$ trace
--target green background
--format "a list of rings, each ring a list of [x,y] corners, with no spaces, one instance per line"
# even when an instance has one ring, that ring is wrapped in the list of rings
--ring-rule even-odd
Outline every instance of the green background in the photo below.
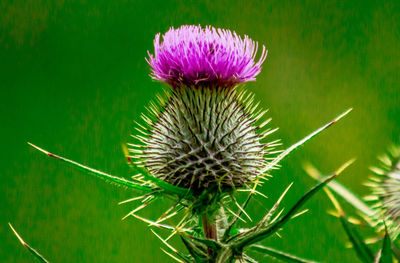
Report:
[[[164,85],[151,80],[145,58],[148,50],[153,51],[152,42],[155,34],[185,24],[199,24],[231,29],[242,35],[246,34],[268,48],[269,54],[257,81],[247,84],[247,89],[255,93],[262,106],[270,109],[271,127],[281,128],[270,139],[280,138],[287,147],[349,107],[355,108],[351,114],[285,160],[281,169],[273,172],[274,177],[261,188],[270,199],[253,203],[249,211],[256,217],[262,215],[291,181],[295,182],[284,204],[287,208],[314,183],[302,169],[304,162],[314,163],[325,173],[331,172],[350,158],[356,157],[357,161],[339,179],[360,194],[366,194],[368,189],[361,184],[370,174],[368,167],[376,163],[376,155],[383,153],[392,142],[399,143],[400,125],[400,50],[400,1],[248,1],[75,1],[28,0],[24,1],[1,1],[0,6],[0,57],[1,117],[0,262],[31,262],[32,258],[16,240],[6,222],[11,222],[27,241],[54,262],[174,262],[159,250],[162,244],[148,229],[144,223],[132,218],[122,219],[136,204],[117,205],[119,201],[135,196],[134,192],[110,185],[45,156],[29,147],[27,141],[91,166],[127,178],[131,175],[121,151],[121,144],[130,141],[129,135],[133,130],[133,122]],[[332,206],[322,192],[306,204],[310,212],[288,224],[282,232],[282,238],[274,237],[265,243],[312,259],[330,262],[355,262],[354,251],[344,248],[346,239],[338,221],[325,212]],[[165,200],[145,209],[141,215],[156,219],[165,208]]]

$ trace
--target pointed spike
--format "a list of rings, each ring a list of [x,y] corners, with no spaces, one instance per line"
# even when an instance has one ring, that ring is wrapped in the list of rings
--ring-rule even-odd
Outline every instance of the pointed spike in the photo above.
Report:
[[[241,206],[237,201],[235,197],[234,200],[235,205],[241,210],[241,211],[250,221],[251,223],[252,221],[251,217],[247,214],[247,213]]]
[[[158,219],[156,222],[157,223],[163,222],[164,221],[178,214],[178,211],[176,211],[172,213],[163,217]]]
[[[315,194],[327,184],[337,176],[337,174],[333,174],[313,187],[302,196],[291,208],[285,215],[281,217],[275,222],[269,225],[267,228],[260,231],[251,236],[244,237],[235,244],[235,249],[239,249],[239,251],[242,251],[244,247],[251,245],[255,243],[264,239],[277,231],[284,226],[299,209],[303,205]]]
[[[176,253],[179,251],[176,249],[166,241],[160,236],[152,229],[150,229],[153,234],[158,238],[169,248],[174,252]]]
[[[175,228],[171,226],[163,224],[159,224],[150,220],[147,219],[139,216],[135,214],[133,214],[131,215],[138,219],[144,222],[149,224],[149,226],[154,226],[160,228],[162,228],[170,230],[175,230]],[[184,231],[189,231],[188,229],[184,229]]]
[[[259,126],[261,129],[269,123],[271,122],[272,118],[270,118],[266,120],[259,125]],[[259,116],[255,117],[258,119],[262,117],[266,112],[265,110],[264,112],[262,112]]]
[[[141,199],[145,198],[145,195],[137,197],[136,197],[125,200],[118,203],[118,205],[124,204],[130,202]]]
[[[10,227],[14,234],[18,239],[23,246],[37,259],[41,262],[44,263],[49,263],[49,261],[42,256],[38,251],[33,248],[22,239],[22,238],[14,228],[11,224],[12,223],[8,223],[9,227]]]
[[[293,182],[289,184],[289,185],[284,191],[277,201],[276,203],[277,207],[283,199],[284,197],[292,186],[293,184]]]
[[[243,222],[243,223],[247,223],[245,220],[240,217],[241,216],[237,214],[227,207],[226,209],[236,218]]]
[[[160,248],[163,252],[169,256],[176,261],[180,263],[185,263],[185,262],[179,259],[170,253],[166,251],[162,248]]]
[[[301,140],[291,146],[278,156],[274,161],[267,165],[268,166],[264,168],[264,171],[267,171],[294,150],[324,130],[331,126],[349,113],[352,109],[353,108],[351,108],[346,111],[335,118],[331,121],[326,124],[313,132],[305,137]]]
[[[278,219],[279,219],[284,210],[284,208],[282,208],[278,213],[271,221],[270,223],[272,224]]]
[[[143,204],[130,212],[125,216],[120,220],[124,220],[128,217],[131,216],[135,213],[146,207],[148,203],[145,203]]]
[[[8,222],[9,226],[13,232],[16,237],[17,237],[21,244],[25,247],[27,246],[27,244],[18,233],[13,227],[10,222],[9,224]]]
[[[292,216],[292,220],[293,219],[302,215],[308,212],[310,210],[308,209],[304,209],[304,210],[299,212]]]
[[[53,158],[58,160],[63,161],[83,170],[108,182],[118,184],[116,185],[124,186],[129,188],[133,188],[139,190],[146,191],[150,191],[153,189],[150,187],[146,187],[129,180],[111,175],[100,171],[81,164],[71,160],[55,154],[49,152],[29,142],[28,143],[29,145],[43,153]]]

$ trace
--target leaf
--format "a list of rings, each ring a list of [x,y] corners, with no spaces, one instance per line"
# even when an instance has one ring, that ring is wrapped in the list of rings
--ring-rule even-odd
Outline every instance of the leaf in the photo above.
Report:
[[[336,209],[341,223],[347,235],[355,250],[358,257],[359,257],[361,261],[369,263],[374,261],[374,257],[372,252],[371,251],[365,243],[363,239],[352,224],[349,223],[347,218],[338,201],[328,189],[324,189]]]
[[[44,258],[38,251],[33,248],[22,239],[22,238],[13,227],[10,222],[9,224],[8,222],[9,226],[15,235],[19,240],[23,246],[27,248],[30,253],[37,259],[41,262],[45,263],[49,263],[49,261]]]
[[[374,211],[360,198],[346,187],[336,180],[332,180],[327,186],[351,205],[360,212],[367,217],[371,217],[374,213]],[[309,175],[313,178],[319,181],[322,177],[320,172],[314,167],[310,164],[306,164],[304,168]],[[349,161],[343,165],[347,165],[351,164],[352,160]]]
[[[339,217],[339,218],[342,225],[347,235],[355,250],[357,255],[360,259],[362,261],[368,263],[373,262],[373,257],[371,252],[366,245],[362,238],[356,230],[353,225],[350,224],[347,220],[347,219],[342,216]]]
[[[266,254],[277,259],[281,260],[285,262],[289,262],[306,263],[313,263],[316,261],[313,261],[301,258],[272,248],[264,246],[258,245],[253,245],[248,248],[251,249],[251,250]]]
[[[256,232],[272,223],[277,219],[278,219],[280,215],[283,211],[281,210],[273,219],[272,217],[276,211],[284,197],[287,193],[293,184],[292,182],[283,192],[281,195],[272,207],[267,213],[259,222],[257,225],[248,230],[248,232],[239,233],[235,233],[236,235],[229,237],[228,235],[226,239],[229,243],[229,241],[239,237],[240,236],[244,236],[252,232]],[[292,217],[293,218],[295,217],[300,214],[297,214]],[[303,211],[299,213],[304,213],[304,211]]]
[[[235,248],[241,251],[246,247],[264,239],[265,238],[276,232],[288,222],[297,212],[306,201],[307,201],[324,186],[330,181],[338,175],[334,174],[318,184],[308,191],[304,196],[300,198],[292,208],[282,217],[269,226],[268,228],[255,233],[249,236],[245,236],[245,237],[238,241],[232,240],[237,244],[234,244]]]
[[[383,245],[381,250],[381,254],[378,262],[381,263],[392,263],[393,261],[392,254],[393,254],[391,246],[391,240],[387,230],[386,224],[385,226],[385,236],[383,241]]]
[[[313,132],[294,144],[292,145],[275,158],[262,170],[262,174],[266,173],[268,171],[273,168],[283,159],[292,152],[305,143],[320,133],[334,124],[342,118],[352,111],[352,107],[332,120]],[[260,182],[260,176],[256,181],[253,187],[253,190],[255,190]],[[248,203],[248,200],[250,200],[254,192],[251,192],[247,198],[246,202]]]
[[[288,155],[293,151],[326,129],[331,126],[345,116],[351,111],[352,111],[352,107],[343,113],[338,116],[331,121],[326,124],[313,132],[288,148],[279,155],[263,169],[263,173],[269,170],[279,163],[282,159]]]
[[[230,236],[231,233],[234,228],[234,226],[237,221],[240,217],[244,210],[247,206],[250,200],[250,198],[252,195],[251,193],[246,199],[240,209],[238,209],[238,211],[234,216],[233,218],[224,232],[224,234],[222,238],[223,241],[227,240]]]
[[[261,225],[265,225],[269,224],[272,217],[276,211],[280,204],[283,199],[293,184],[292,182],[284,191],[278,199],[273,206],[264,217],[260,222]]]
[[[98,177],[108,182],[118,184],[116,185],[124,186],[128,188],[131,188],[148,192],[153,190],[153,188],[148,186],[145,186],[129,180],[111,175],[97,170],[86,166],[76,162],[68,159],[49,152],[33,144],[28,142],[29,145],[47,155],[53,158],[70,164],[82,170]]]

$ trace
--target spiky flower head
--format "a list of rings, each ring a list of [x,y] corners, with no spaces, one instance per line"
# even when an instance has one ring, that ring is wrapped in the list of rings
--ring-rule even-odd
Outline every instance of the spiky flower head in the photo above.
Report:
[[[271,130],[261,129],[268,121],[259,121],[265,112],[252,105],[254,96],[248,94],[235,85],[248,80],[253,80],[260,71],[262,62],[266,55],[264,47],[262,57],[257,63],[253,60],[258,46],[246,36],[242,38],[227,30],[196,26],[183,26],[178,29],[171,29],[163,37],[163,43],[159,42],[160,35],[155,36],[155,56],[150,55],[149,63],[152,67],[153,78],[172,84],[172,89],[167,89],[164,98],[160,98],[158,104],[151,107],[149,116],[142,116],[146,124],[139,130],[145,135],[136,137],[141,142],[130,149],[150,174],[170,184],[180,187],[190,189],[196,197],[205,192],[228,192],[241,187],[249,186],[261,173],[267,162],[265,156],[274,145],[260,142]]]
[[[371,167],[372,171],[375,173],[375,176],[370,178],[368,185],[371,187],[372,195],[366,198],[374,202],[373,208],[376,212],[374,220],[377,227],[383,230],[384,226],[382,219],[388,227],[392,239],[396,239],[400,233],[400,147],[393,146],[390,150],[388,154],[379,157],[381,164],[379,167]]]
[[[162,42],[158,33],[154,41],[154,55],[150,54],[147,60],[152,69],[151,75],[153,79],[168,83],[174,87],[180,84],[191,85],[195,85],[200,84],[205,85],[214,84],[218,86],[231,86],[248,81],[254,81],[256,76],[260,73],[262,64],[266,58],[267,52],[263,45],[261,55],[256,63],[256,59],[258,44],[245,35],[243,38],[228,30],[216,28],[209,26],[203,28],[200,26],[182,26],[177,29],[171,27],[169,31],[162,36]]]

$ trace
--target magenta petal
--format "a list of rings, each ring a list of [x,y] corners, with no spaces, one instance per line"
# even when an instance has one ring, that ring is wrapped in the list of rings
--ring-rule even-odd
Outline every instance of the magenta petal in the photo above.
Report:
[[[219,29],[209,26],[205,28],[201,28],[201,26],[182,26],[175,30],[172,26],[169,31],[162,36],[162,40],[160,43],[160,34],[157,34],[154,41],[154,55],[149,53],[149,57],[147,60],[152,69],[151,76],[154,79],[171,84],[173,86],[181,84],[190,85],[200,85],[214,84],[224,86],[231,86],[248,81],[254,81],[256,76],[260,73],[262,64],[266,58],[267,52],[263,45],[261,55],[257,63],[255,60],[258,44],[245,35],[243,39],[235,33],[224,29]]]

